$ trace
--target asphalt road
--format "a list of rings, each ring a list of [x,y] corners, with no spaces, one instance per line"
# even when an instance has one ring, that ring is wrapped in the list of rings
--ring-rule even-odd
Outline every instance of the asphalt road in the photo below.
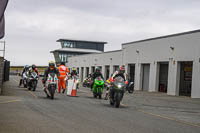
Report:
[[[41,82],[39,82],[36,92],[31,92],[24,88],[17,87],[19,81],[19,77],[11,76],[9,82],[4,83],[4,89],[3,96],[0,96],[0,133],[200,133],[200,111],[199,113],[200,105],[200,100],[191,100],[188,98],[182,98],[170,97],[160,94],[153,94],[149,95],[144,93],[126,94],[121,107],[117,109],[110,106],[108,100],[101,100],[92,98],[92,95],[88,88],[79,88],[78,97],[69,97],[64,94],[56,94],[54,100],[47,99],[41,87]],[[170,100],[176,101],[176,103],[180,103],[179,107]],[[189,103],[189,105],[184,105],[185,101]],[[180,112],[184,110],[189,112]],[[191,110],[194,113],[191,115]]]

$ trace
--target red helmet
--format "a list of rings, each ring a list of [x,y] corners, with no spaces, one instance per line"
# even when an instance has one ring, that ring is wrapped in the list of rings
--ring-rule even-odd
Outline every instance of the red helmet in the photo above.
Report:
[[[124,66],[120,66],[119,69],[119,73],[125,73],[125,67]]]
[[[125,71],[125,70],[124,66],[120,66],[119,69],[121,71]]]

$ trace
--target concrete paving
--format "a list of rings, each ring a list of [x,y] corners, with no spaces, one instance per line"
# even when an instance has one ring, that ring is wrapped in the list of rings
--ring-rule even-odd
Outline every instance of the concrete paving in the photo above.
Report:
[[[31,92],[24,88],[17,87],[19,81],[19,77],[12,76],[9,81],[4,84],[3,96],[0,96],[0,133],[67,133],[100,133],[104,132],[109,133],[122,133],[148,133],[186,133],[190,132],[195,133],[200,133],[200,99],[191,99],[187,97],[178,97],[168,96],[165,94],[159,93],[136,92],[133,94],[126,94],[122,102],[122,106],[118,109],[111,107],[108,100],[101,100],[92,98],[92,95],[89,88],[79,88],[78,97],[69,97],[64,94],[56,94],[55,100],[47,99],[42,89],[41,82],[39,82],[36,92]]]

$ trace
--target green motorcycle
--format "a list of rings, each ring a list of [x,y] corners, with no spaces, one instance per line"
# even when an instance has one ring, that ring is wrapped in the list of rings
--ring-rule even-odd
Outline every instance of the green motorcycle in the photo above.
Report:
[[[97,77],[94,81],[93,90],[93,94],[94,98],[98,98],[96,97],[99,96],[99,100],[100,98],[101,100],[104,86],[104,81],[101,77]]]

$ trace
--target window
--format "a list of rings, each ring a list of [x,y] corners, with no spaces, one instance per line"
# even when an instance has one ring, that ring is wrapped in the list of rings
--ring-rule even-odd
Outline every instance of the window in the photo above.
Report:
[[[71,53],[63,54],[65,53],[60,53],[59,56],[61,62],[68,62],[68,58],[73,56],[75,55]]]
[[[64,42],[63,43],[63,47],[66,48],[74,48],[75,46],[74,42],[66,41]]]

